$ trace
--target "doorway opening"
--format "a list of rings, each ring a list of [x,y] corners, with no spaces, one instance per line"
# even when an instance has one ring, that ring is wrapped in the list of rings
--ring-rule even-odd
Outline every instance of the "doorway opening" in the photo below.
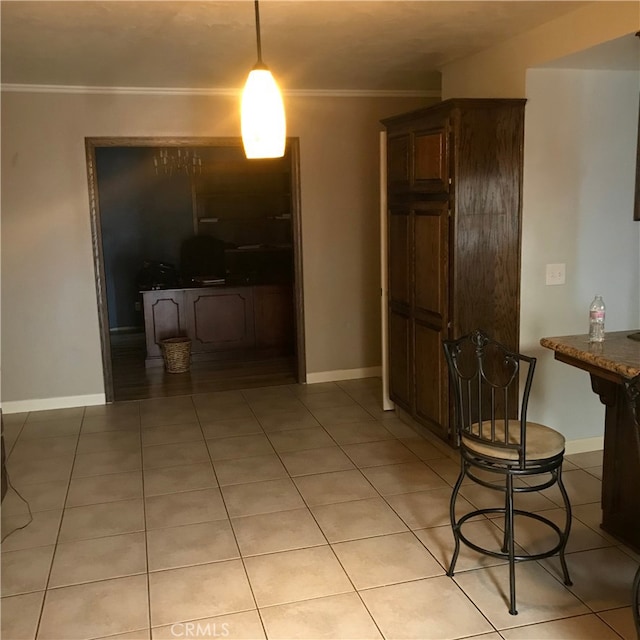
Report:
[[[246,160],[240,138],[86,138],[86,147],[92,235],[106,402],[305,382],[305,369],[299,174],[299,140],[290,137],[283,159]],[[189,370],[178,374],[165,371],[162,340],[185,336],[192,342]]]

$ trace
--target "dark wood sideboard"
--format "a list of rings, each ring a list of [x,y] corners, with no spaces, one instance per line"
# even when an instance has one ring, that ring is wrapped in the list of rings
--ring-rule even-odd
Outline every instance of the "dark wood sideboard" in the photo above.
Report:
[[[142,291],[147,353],[145,366],[163,365],[161,340],[171,337],[186,336],[192,339],[192,360],[221,360],[240,357],[281,356],[292,355],[294,348],[293,305],[292,287],[285,285],[256,285],[234,287],[222,286]]]

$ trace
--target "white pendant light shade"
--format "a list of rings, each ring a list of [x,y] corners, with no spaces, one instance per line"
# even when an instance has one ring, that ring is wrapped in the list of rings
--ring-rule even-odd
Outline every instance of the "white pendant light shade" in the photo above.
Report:
[[[285,154],[286,132],[286,121],[283,100],[279,89],[270,71],[263,65],[257,65],[249,74],[242,94],[241,111],[241,127],[244,150],[247,158],[272,158],[281,157]]]

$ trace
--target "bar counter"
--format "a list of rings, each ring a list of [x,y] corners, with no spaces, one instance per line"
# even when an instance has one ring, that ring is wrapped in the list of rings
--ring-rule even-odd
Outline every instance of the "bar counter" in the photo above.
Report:
[[[588,343],[588,335],[580,335],[542,338],[539,344],[554,351],[556,360],[586,371],[590,374],[592,388],[605,406],[605,424],[602,490],[603,529],[636,550],[640,552],[640,453],[635,422],[624,383],[640,374],[640,341],[632,340],[627,337],[638,330],[607,333],[603,343]]]
[[[627,336],[638,331],[629,330],[607,333],[604,342],[598,343],[589,343],[587,335],[542,338],[540,342],[541,346],[554,350],[556,359],[589,371],[591,367],[599,371],[602,376],[605,372],[613,374],[615,381],[621,382],[626,379],[630,379],[640,374],[640,341],[631,340]]]

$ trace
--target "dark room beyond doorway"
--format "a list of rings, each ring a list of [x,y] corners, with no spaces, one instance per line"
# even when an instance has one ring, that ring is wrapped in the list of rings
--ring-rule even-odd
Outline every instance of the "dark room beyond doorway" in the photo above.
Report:
[[[289,142],[284,158],[271,160],[246,160],[239,139],[205,140],[87,139],[90,185],[94,231],[99,242],[94,242],[107,400],[128,400],[300,382],[304,379],[301,326],[300,246],[297,139]],[[161,340],[181,336],[191,339],[191,362],[187,372],[172,374],[165,371]]]

